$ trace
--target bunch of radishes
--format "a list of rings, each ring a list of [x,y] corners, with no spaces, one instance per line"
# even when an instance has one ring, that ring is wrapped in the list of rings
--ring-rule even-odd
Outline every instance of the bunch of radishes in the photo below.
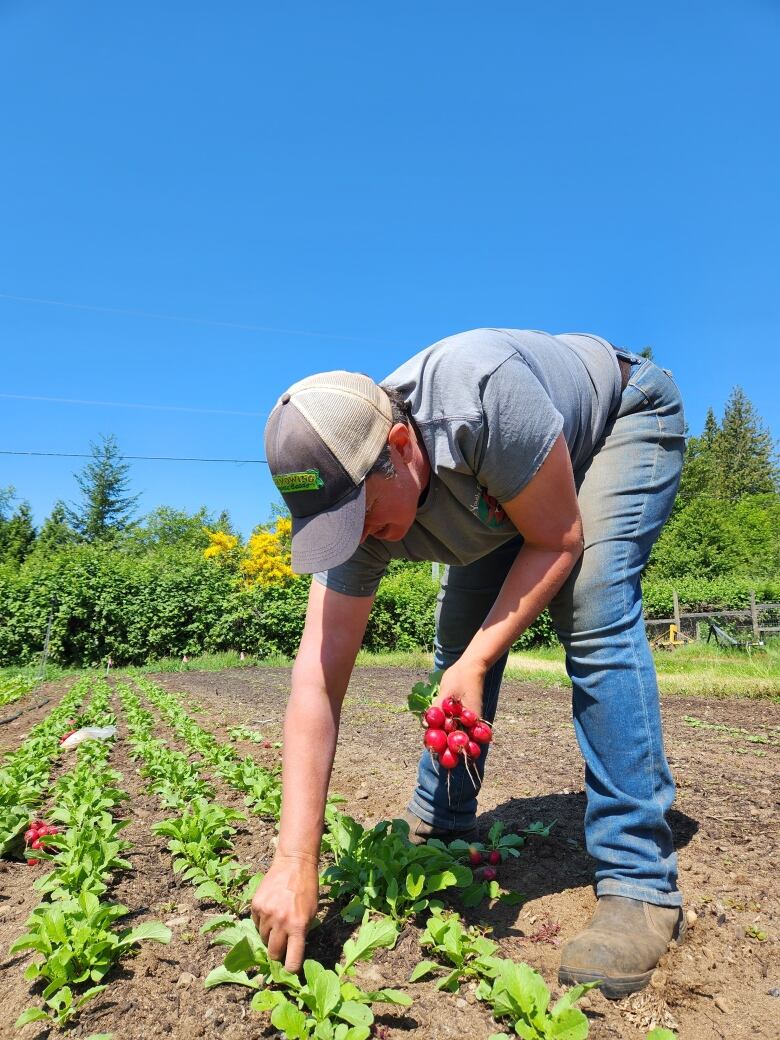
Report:
[[[433,705],[423,712],[422,720],[425,727],[424,744],[438,759],[440,764],[444,769],[451,770],[463,761],[468,769],[470,763],[480,759],[483,747],[492,741],[492,729],[489,723],[479,718],[474,711],[464,706],[460,700],[453,696],[448,696],[442,701],[441,706]]]
[[[468,855],[469,863],[472,868],[481,868],[481,876],[483,881],[494,881],[497,877],[497,872],[495,868],[502,863],[502,857],[500,852],[495,849],[488,851],[483,851],[473,846],[469,848]]]
[[[29,827],[24,834],[24,839],[26,844],[29,848],[37,851],[42,849],[44,852],[50,843],[44,839],[49,835],[55,834],[59,833],[59,828],[52,824],[48,824],[45,820],[32,820]],[[37,858],[28,858],[27,863],[32,866],[37,865],[39,861]]]

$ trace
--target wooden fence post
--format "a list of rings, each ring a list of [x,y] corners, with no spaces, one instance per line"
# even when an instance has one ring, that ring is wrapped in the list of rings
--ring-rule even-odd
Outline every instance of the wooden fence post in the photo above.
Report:
[[[673,602],[674,622],[678,633],[680,632],[681,622],[680,615],[679,600],[678,595],[676,590],[673,590]]]
[[[760,634],[758,620],[758,613],[756,603],[755,591],[750,591],[750,606],[753,635],[755,640],[759,642]]]

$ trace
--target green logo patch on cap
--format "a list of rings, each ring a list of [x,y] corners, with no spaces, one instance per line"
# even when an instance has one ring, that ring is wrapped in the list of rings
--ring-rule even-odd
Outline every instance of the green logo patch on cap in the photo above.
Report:
[[[317,468],[303,471],[278,474],[272,477],[273,481],[278,489],[283,493],[318,490],[324,486],[324,482]]]

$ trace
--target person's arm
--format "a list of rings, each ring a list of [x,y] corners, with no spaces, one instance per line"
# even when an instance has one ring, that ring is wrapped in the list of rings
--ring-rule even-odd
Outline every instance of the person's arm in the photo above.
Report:
[[[566,580],[583,551],[583,533],[570,457],[564,437],[561,433],[536,474],[516,497],[501,506],[523,538],[523,545],[510,569],[491,610],[460,658],[443,676],[439,697],[459,695],[469,707],[481,714],[483,683],[486,673],[545,608]]]
[[[304,631],[292,674],[291,694],[285,718],[283,745],[283,794],[279,838],[274,860],[252,900],[252,917],[273,959],[284,959],[287,970],[297,971],[302,963],[307,929],[318,908],[318,863],[326,798],[336,747],[341,707],[373,602],[373,597],[353,597],[329,590],[314,579],[310,591]]]

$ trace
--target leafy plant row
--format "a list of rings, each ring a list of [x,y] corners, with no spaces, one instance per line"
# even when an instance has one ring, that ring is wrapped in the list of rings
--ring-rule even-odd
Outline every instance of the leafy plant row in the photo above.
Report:
[[[155,824],[153,832],[169,838],[168,848],[173,858],[173,870],[196,888],[196,897],[222,906],[232,916],[245,911],[261,875],[254,875],[234,857],[232,838],[236,831],[232,824],[247,819],[242,813],[224,807],[212,801],[214,790],[200,775],[201,764],[194,764],[181,752],[170,748],[161,740],[152,736],[157,719],[143,706],[136,693],[125,683],[116,687],[127,720],[132,758],[142,760],[141,775],[149,778],[149,790],[156,794],[164,807],[178,809],[179,815]]]
[[[44,720],[34,726],[20,747],[6,754],[0,770],[0,855],[20,855],[23,849],[22,834],[26,830],[30,817],[40,805],[48,785],[52,762],[58,753],[60,738],[65,728],[66,721],[76,715],[87,696],[91,681],[85,677],[76,682]]]
[[[0,708],[12,703],[20,699],[37,685],[37,680],[29,676],[20,674],[13,676],[0,677]]]
[[[110,744],[89,740],[78,747],[75,766],[61,777],[53,789],[54,808],[49,815],[62,829],[46,837],[55,852],[37,851],[38,858],[51,862],[53,870],[36,880],[34,886],[44,897],[26,922],[26,932],[11,946],[11,952],[30,950],[40,955],[25,971],[25,979],[45,982],[42,995],[45,1006],[28,1008],[17,1020],[17,1028],[30,1022],[45,1020],[62,1027],[75,1017],[83,1005],[107,987],[102,981],[116,961],[140,940],[170,941],[170,930],[158,922],[148,922],[136,927],[114,931],[113,924],[130,912],[125,905],[102,901],[109,879],[132,865],[120,855],[130,847],[117,836],[129,821],[115,819],[111,812],[129,796],[118,785],[122,775],[108,766]],[[89,709],[83,715],[83,721],[96,725],[113,725],[116,720],[109,710],[109,691],[106,684],[98,679]]]
[[[137,678],[136,683],[143,694],[157,709],[179,738],[207,764],[214,773],[231,787],[245,795],[245,805],[255,814],[267,820],[278,822],[281,804],[281,792],[280,771],[278,767],[271,770],[262,767],[250,756],[241,757],[234,748],[218,739],[191,718],[176,695],[143,678]]]

